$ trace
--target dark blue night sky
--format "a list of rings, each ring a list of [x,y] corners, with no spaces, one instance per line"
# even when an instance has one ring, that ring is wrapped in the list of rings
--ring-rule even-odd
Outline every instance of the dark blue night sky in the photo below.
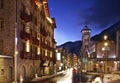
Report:
[[[81,40],[81,30],[86,24],[92,30],[91,35],[92,36],[96,35],[94,34],[99,34],[102,30],[106,28],[120,20],[120,0],[48,0],[48,4],[51,17],[55,17],[56,18],[56,22],[57,28],[55,30],[55,39],[58,45],[62,44],[68,41],[72,41]]]

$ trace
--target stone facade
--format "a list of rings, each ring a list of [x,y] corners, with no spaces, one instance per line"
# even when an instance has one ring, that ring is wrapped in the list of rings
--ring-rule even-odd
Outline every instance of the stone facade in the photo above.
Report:
[[[118,70],[120,70],[120,29],[117,29],[116,32],[116,56],[117,56],[119,60],[118,62],[119,66],[118,64]]]
[[[23,81],[29,79],[33,79],[36,76],[46,75],[51,74],[53,73],[55,54],[56,43],[54,39],[54,28],[56,27],[55,20],[55,19],[50,17],[48,8],[48,4],[47,0],[37,1],[39,0],[3,0],[3,7],[0,8],[0,34],[0,46],[1,44],[0,51],[0,63],[3,63],[1,64],[0,65],[0,82],[6,83],[11,82],[15,80],[14,73],[15,75],[14,71],[15,69],[17,70],[16,75],[17,73],[17,81],[22,81],[21,79],[23,79]],[[16,63],[14,59],[16,55]],[[15,62],[17,66],[14,68]],[[8,79],[3,79],[6,77]],[[48,65],[43,65],[46,64]]]

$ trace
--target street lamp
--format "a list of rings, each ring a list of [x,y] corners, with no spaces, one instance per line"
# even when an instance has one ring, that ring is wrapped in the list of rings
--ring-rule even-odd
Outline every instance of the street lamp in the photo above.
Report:
[[[105,41],[104,46],[107,47],[108,45],[107,41],[106,43]]]
[[[104,62],[105,60],[104,67],[104,72],[105,74],[105,70],[107,66],[107,62],[108,54],[108,42],[106,42],[106,41],[108,37],[109,36],[105,35],[104,38],[105,41],[104,46],[102,49],[104,53]]]
[[[105,47],[102,48],[103,54],[103,59],[105,56],[105,52],[104,54],[105,50]],[[105,62],[104,60],[103,65],[104,66],[103,69],[104,67],[103,71],[105,74]]]
[[[108,37],[106,36],[108,35],[104,35],[104,40],[107,40]]]

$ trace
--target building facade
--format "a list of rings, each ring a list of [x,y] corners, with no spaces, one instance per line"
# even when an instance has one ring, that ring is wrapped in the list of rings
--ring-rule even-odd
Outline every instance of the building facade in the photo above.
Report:
[[[117,38],[116,42],[112,41],[107,38],[108,37],[105,33],[104,36],[105,34],[105,39],[102,41],[90,41],[90,29],[88,28],[83,28],[82,31],[82,45],[81,54],[82,70],[89,71],[93,71],[100,72],[109,73],[113,71],[117,71],[119,68],[119,30],[117,30],[117,36],[116,40]]]
[[[0,34],[0,64],[0,82],[5,83],[11,82],[14,81],[24,81],[27,79],[33,79],[35,76],[48,75],[53,73],[55,53],[56,43],[54,37],[54,28],[56,27],[55,20],[55,19],[50,17],[48,8],[48,4],[47,0],[40,0],[42,1],[36,0],[1,0],[0,3]]]
[[[76,66],[77,68],[78,64],[78,56],[75,54],[73,54],[73,66]]]
[[[69,68],[70,68],[72,63],[71,62],[71,56],[67,48],[57,48],[56,51],[56,69],[55,67],[56,71],[60,71],[65,70]]]
[[[82,42],[81,55],[81,60],[82,66],[81,64],[82,70],[83,72],[84,70],[84,72],[88,70],[87,66],[88,68],[88,51],[90,43],[90,38],[91,30],[87,27],[89,26],[86,26],[81,30],[82,34]]]
[[[97,49],[96,47],[97,54],[98,55],[96,55],[98,67],[95,65],[97,71],[101,71],[106,73],[109,72],[117,70],[117,64],[116,66],[117,61],[117,57],[115,51],[115,42],[113,41],[106,40],[104,41],[99,42],[96,44],[97,46],[96,45]],[[109,45],[104,45],[107,44]]]
[[[98,72],[109,73],[115,71],[117,71],[119,67],[119,60],[117,55],[116,54],[116,48],[117,46],[115,42],[108,39],[105,40],[95,42],[93,41],[91,41],[92,43],[89,48],[89,49],[88,53],[90,57],[89,58],[90,63],[88,64],[92,65],[87,69],[92,69],[89,71],[94,71]],[[105,35],[104,38],[105,36],[107,37],[109,36]]]
[[[116,32],[116,56],[117,56],[119,61],[118,62],[119,66],[118,64],[118,70],[120,70],[120,29],[117,29]]]

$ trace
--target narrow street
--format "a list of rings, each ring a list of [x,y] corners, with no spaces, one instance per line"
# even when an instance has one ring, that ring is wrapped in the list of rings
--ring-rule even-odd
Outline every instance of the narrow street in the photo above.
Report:
[[[59,76],[45,80],[37,81],[39,82],[33,82],[36,83],[73,83],[86,82],[92,82],[93,79],[99,75],[85,74],[84,73],[82,74],[76,71],[73,71],[72,67],[71,69],[69,69],[64,73],[59,75]]]
[[[45,80],[37,82],[35,83],[72,83],[72,69],[69,70],[68,70],[63,74],[62,74],[56,77]]]

